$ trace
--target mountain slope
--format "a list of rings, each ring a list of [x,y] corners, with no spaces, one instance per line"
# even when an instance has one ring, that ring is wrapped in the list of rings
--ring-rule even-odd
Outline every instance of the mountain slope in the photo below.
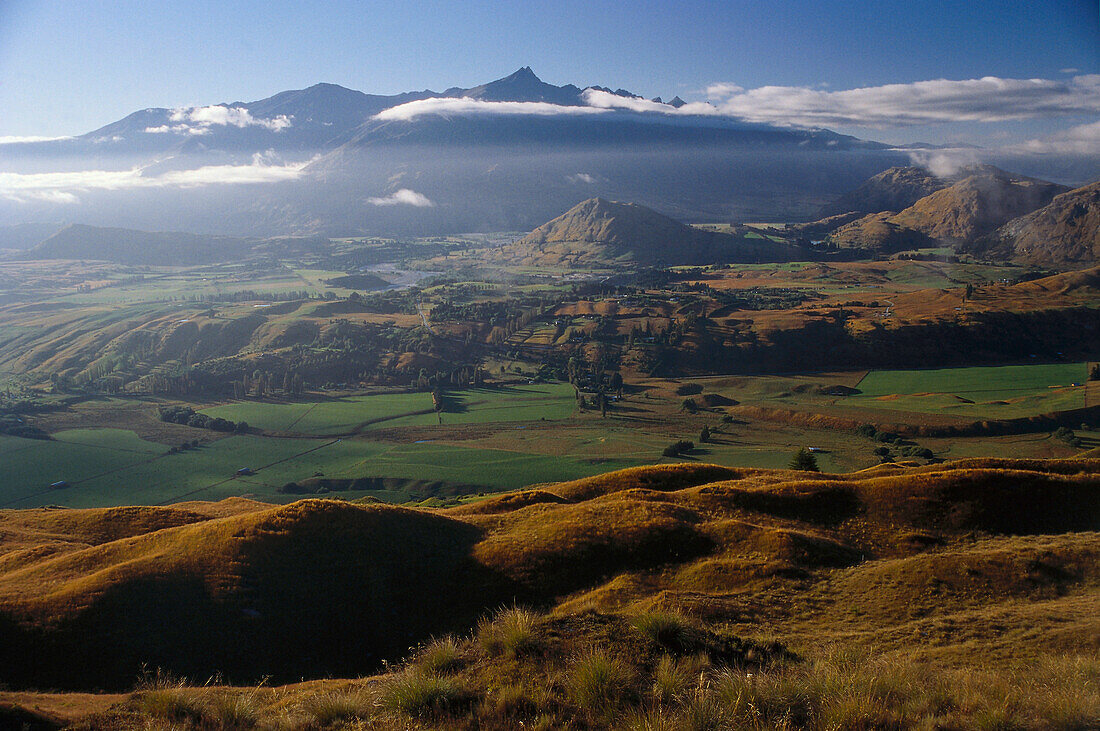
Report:
[[[822,219],[851,212],[858,212],[868,214],[886,211],[900,211],[912,205],[922,198],[947,186],[948,182],[933,175],[923,168],[908,166],[904,167],[892,167],[872,177],[853,190],[846,193],[835,201],[820,209],[817,217]]]
[[[560,216],[537,228],[521,240],[505,248],[502,252],[507,257],[529,263],[585,265],[623,263],[648,264],[696,264],[732,261],[784,260],[793,253],[792,247],[776,243],[751,240],[693,228],[643,206],[592,198],[578,204]]]
[[[242,239],[175,232],[150,232],[72,224],[22,254],[22,259],[84,259],[109,261],[126,264],[169,265],[179,266],[226,261],[239,257],[251,248],[252,242]]]
[[[997,231],[989,248],[1003,255],[1031,264],[1053,265],[1100,262],[1100,180],[1057,196],[1046,206],[1011,221]]]
[[[872,214],[838,227],[829,236],[830,241],[844,248],[863,248],[887,253],[926,246],[945,245],[970,248],[1008,221],[1044,206],[1055,196],[1066,190],[1065,186],[1007,172],[992,166],[984,165],[960,169],[954,183],[937,189],[897,213],[888,210]],[[922,177],[911,168],[894,169],[872,179],[879,182],[867,189],[882,191],[882,184],[889,180],[906,180],[916,184],[901,186],[910,193],[918,192],[921,184],[931,185],[948,182],[936,178]],[[890,189],[900,195],[901,188]]]
[[[929,194],[890,219],[895,224],[915,230],[945,243],[958,243],[970,241],[989,233],[1010,220],[1046,205],[1055,196],[1068,190],[1065,186],[1007,172],[991,166],[979,166],[963,170],[965,176],[950,186]]]

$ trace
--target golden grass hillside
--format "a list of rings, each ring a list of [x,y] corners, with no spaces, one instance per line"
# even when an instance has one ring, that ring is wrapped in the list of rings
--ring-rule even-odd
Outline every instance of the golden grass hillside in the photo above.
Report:
[[[1100,458],[1059,460],[974,460],[930,466],[886,465],[846,475],[681,464],[638,468],[494,497],[453,509],[427,510],[310,499],[278,507],[241,499],[166,507],[99,510],[42,509],[0,512],[0,682],[18,688],[116,689],[129,687],[144,665],[202,679],[216,673],[236,682],[361,676],[435,635],[467,632],[491,609],[519,601],[563,618],[594,609],[615,616],[656,610],[680,613],[732,636],[777,636],[797,654],[830,641],[964,665],[980,658],[1025,659],[1044,653],[1096,653],[1100,627],[1097,560],[1100,540]]]

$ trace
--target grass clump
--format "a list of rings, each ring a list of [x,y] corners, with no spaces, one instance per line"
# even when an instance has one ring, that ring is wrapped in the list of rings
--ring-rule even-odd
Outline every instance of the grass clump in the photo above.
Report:
[[[623,700],[631,685],[631,672],[623,662],[605,652],[597,650],[580,657],[575,663],[570,674],[570,690],[572,699],[580,708],[597,715],[604,715],[614,710]]]
[[[653,642],[667,649],[677,651],[686,651],[693,645],[693,630],[687,619],[677,614],[655,611],[639,614],[630,621],[632,626]]]
[[[194,692],[185,679],[176,677],[158,668],[154,674],[144,676],[139,684],[135,706],[140,713],[150,717],[173,722],[194,724],[201,722],[207,712],[207,706]]]
[[[451,678],[428,674],[414,667],[409,669],[396,678],[387,686],[380,699],[381,705],[385,708],[415,717],[421,717],[441,714],[460,702],[465,695],[456,681]]]
[[[303,709],[316,726],[325,726],[357,720],[369,719],[374,713],[375,706],[368,694],[361,691],[338,691],[324,692],[310,697],[303,705]]]
[[[257,726],[260,720],[260,708],[254,693],[243,693],[235,695],[218,695],[211,701],[207,716],[220,729],[234,730],[251,729]]]
[[[478,640],[484,650],[492,654],[503,654],[509,657],[515,657],[535,651],[540,645],[536,627],[539,616],[533,611],[519,606],[501,609],[493,619],[482,621],[478,629]]]
[[[417,668],[427,675],[440,675],[456,671],[462,664],[461,651],[457,640],[452,636],[447,635],[432,642],[422,649],[415,662]]]
[[[652,692],[655,701],[662,706],[679,704],[690,696],[693,689],[702,676],[707,664],[705,657],[687,658],[675,658],[668,655],[662,655],[654,668]]]

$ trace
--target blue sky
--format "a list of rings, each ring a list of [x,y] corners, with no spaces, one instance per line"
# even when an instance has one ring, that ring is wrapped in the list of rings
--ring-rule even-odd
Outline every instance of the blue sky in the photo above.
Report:
[[[181,2],[114,0],[0,0],[0,135],[79,135],[147,106],[173,107],[255,99],[324,81],[376,93],[476,85],[529,64],[548,83],[622,87],[644,95],[704,100],[706,87],[725,82],[750,90],[772,86],[832,91],[943,79],[1044,79],[1058,82],[1100,72],[1100,33],[1096,0],[925,2],[620,2],[587,1],[479,2]],[[1060,113],[992,122],[943,121],[902,127],[835,123],[831,127],[867,138],[898,142],[912,139],[1015,142],[1095,121],[1096,115]]]

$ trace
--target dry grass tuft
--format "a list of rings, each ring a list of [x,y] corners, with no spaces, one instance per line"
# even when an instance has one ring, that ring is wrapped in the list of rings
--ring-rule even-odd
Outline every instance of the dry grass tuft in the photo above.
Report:
[[[483,649],[490,654],[503,654],[509,657],[516,657],[536,651],[540,645],[536,627],[539,616],[532,610],[515,606],[501,609],[494,618],[483,620],[479,625],[477,633],[478,640]]]
[[[375,714],[376,705],[368,693],[361,691],[333,691],[319,693],[308,698],[302,708],[315,725],[324,726],[371,718]]]
[[[184,678],[179,678],[159,668],[152,674],[146,674],[139,683],[138,692],[133,700],[137,711],[146,716],[159,720],[189,724],[201,722],[208,712],[208,707],[202,699],[197,697]]]
[[[218,694],[211,701],[207,717],[216,724],[216,728],[236,731],[255,728],[261,719],[260,705],[254,693],[241,693],[234,695]]]
[[[455,671],[462,665],[461,650],[458,642],[453,636],[449,635],[433,641],[421,650],[416,657],[415,666],[428,675],[440,675]]]
[[[384,708],[415,717],[425,717],[439,715],[461,702],[466,695],[454,679],[427,674],[416,668],[410,668],[389,683],[381,695],[380,702]]]
[[[690,658],[676,658],[663,654],[654,668],[652,692],[654,700],[661,706],[669,706],[681,703],[690,697],[697,684],[701,680],[708,662],[705,656],[698,656]]]
[[[693,628],[687,619],[677,614],[657,611],[652,611],[638,615],[631,620],[631,625],[656,644],[673,651],[684,652],[693,646],[694,634]]]
[[[579,707],[590,713],[600,716],[608,714],[621,704],[631,692],[632,674],[627,665],[617,658],[601,650],[594,650],[579,658],[572,667],[570,677],[570,693],[573,700]]]

